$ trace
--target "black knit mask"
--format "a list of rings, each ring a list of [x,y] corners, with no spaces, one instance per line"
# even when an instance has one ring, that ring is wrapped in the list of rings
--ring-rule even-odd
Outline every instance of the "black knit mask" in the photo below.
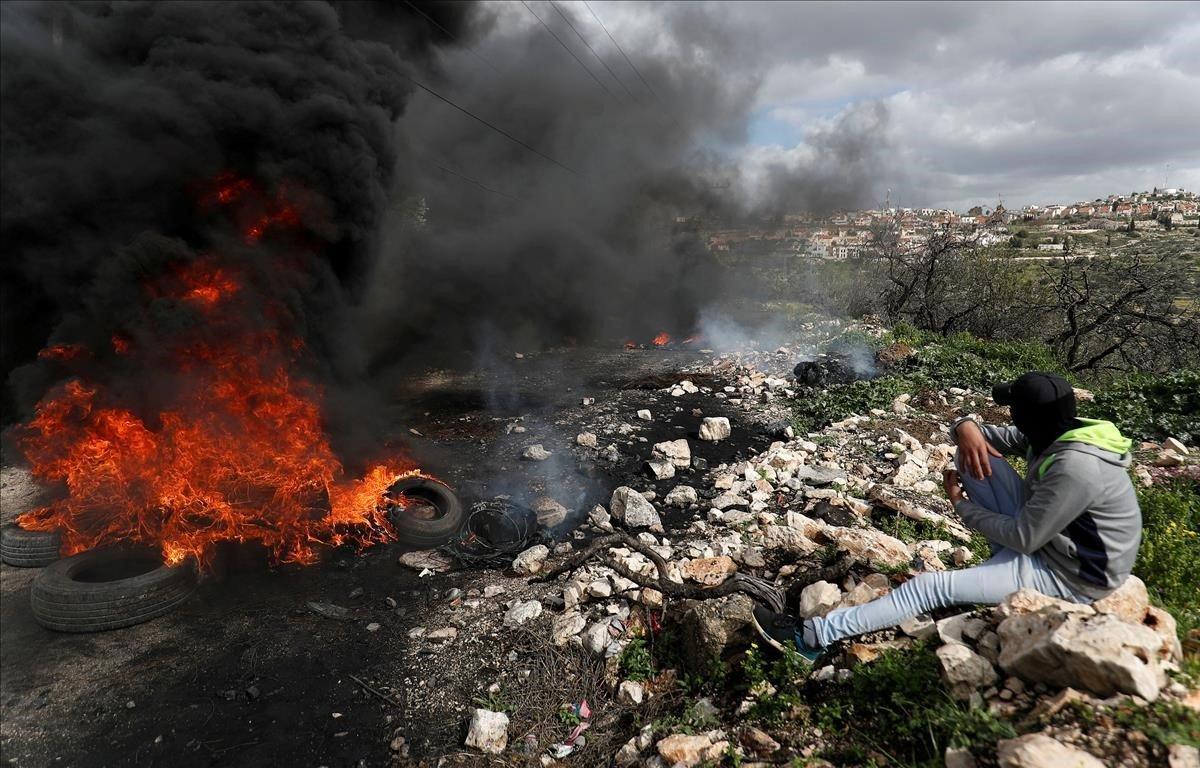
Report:
[[[1040,455],[1062,434],[1081,425],[1076,418],[1076,402],[1072,386],[1059,376],[1038,372],[1030,372],[1011,383],[998,385],[993,390],[993,398],[997,403],[1010,406],[1013,423],[1028,439],[1034,455]]]

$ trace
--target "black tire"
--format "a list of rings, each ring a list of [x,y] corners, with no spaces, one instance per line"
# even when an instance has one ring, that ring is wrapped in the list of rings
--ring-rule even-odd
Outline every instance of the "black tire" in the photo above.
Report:
[[[394,509],[389,515],[389,519],[398,536],[400,543],[422,549],[434,548],[445,543],[459,531],[465,517],[460,501],[450,488],[440,482],[427,478],[411,477],[400,480],[389,489],[390,494],[407,496],[427,502],[426,507],[436,510],[436,516],[429,518],[417,516],[402,509]]]
[[[60,559],[61,538],[59,532],[27,531],[13,523],[0,528],[0,562],[17,567],[43,567]]]
[[[189,598],[196,588],[196,571],[190,562],[180,566],[165,566],[156,551],[120,548],[86,551],[51,564],[35,577],[31,586],[31,605],[35,619],[45,628],[66,632],[95,632],[125,627],[148,621],[171,611]]]

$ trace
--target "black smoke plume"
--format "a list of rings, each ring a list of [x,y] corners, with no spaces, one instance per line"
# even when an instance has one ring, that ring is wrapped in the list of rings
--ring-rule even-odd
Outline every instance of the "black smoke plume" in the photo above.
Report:
[[[180,329],[195,332],[195,312],[161,298],[146,303],[146,282],[213,255],[247,272],[261,308],[238,321],[302,338],[310,371],[330,392],[331,430],[341,440],[340,423],[364,423],[390,373],[441,355],[470,361],[475,348],[523,349],[568,341],[647,339],[659,330],[687,334],[730,279],[705,249],[697,222],[755,215],[727,151],[744,140],[759,81],[748,41],[730,34],[719,9],[692,3],[663,6],[658,22],[668,34],[617,40],[578,4],[536,2],[482,7],[464,3],[266,2],[0,3],[2,132],[3,361],[5,421],[22,419],[53,384],[79,372],[103,379],[151,413],[159,390],[175,386],[168,363],[146,354],[136,370],[113,349],[116,335],[143,351]],[[250,181],[259,208],[283,198],[303,209],[298,232],[270,233],[248,248],[235,220],[199,205],[221,174]],[[863,201],[864,174],[806,173],[773,172],[769,209],[790,201],[817,208]],[[38,351],[50,344],[82,346],[91,352],[83,361],[37,360]],[[832,134],[817,150],[838,161],[845,147]]]

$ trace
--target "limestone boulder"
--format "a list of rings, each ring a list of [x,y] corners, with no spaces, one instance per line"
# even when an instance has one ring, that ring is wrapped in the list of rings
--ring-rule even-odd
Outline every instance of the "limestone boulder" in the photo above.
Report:
[[[707,600],[685,601],[681,606],[680,623],[683,648],[683,658],[692,671],[706,673],[716,664],[721,663],[727,649],[743,649],[756,635],[753,625],[753,615],[754,601],[742,594],[735,594],[725,597]]]
[[[1114,615],[1124,621],[1136,624],[1142,623],[1149,605],[1149,598],[1146,586],[1142,580],[1136,576],[1130,574],[1118,588],[1105,597],[1092,603],[1092,607],[1097,613]]]
[[[1048,606],[1039,611],[1013,615],[1003,620],[998,627],[1000,642],[999,664],[1008,673],[1017,675],[1029,681],[1087,690],[1103,698],[1118,693],[1134,694],[1150,701],[1156,699],[1165,682],[1165,673],[1158,661],[1163,638],[1147,626],[1124,622],[1112,614],[1089,616],[1065,612],[1054,606]]]
[[[467,747],[472,747],[488,753],[499,754],[503,752],[507,744],[507,730],[509,722],[508,716],[504,713],[477,708],[473,711],[465,743]]]
[[[965,645],[954,643],[938,647],[936,653],[941,669],[941,675],[953,697],[960,700],[968,700],[976,690],[989,686],[996,681],[997,675],[991,664],[984,658]]]
[[[841,603],[842,595],[840,588],[836,585],[822,580],[809,585],[801,591],[798,610],[798,615],[803,618],[810,618],[816,616],[823,616]]]
[[[611,516],[621,522],[628,528],[661,527],[661,520],[653,505],[634,489],[626,486],[621,486],[614,490],[610,503]]]
[[[691,462],[691,452],[687,440],[682,438],[677,440],[661,442],[654,445],[652,451],[652,459],[656,459],[671,462],[676,469],[685,469],[689,467]]]
[[[769,550],[779,551],[792,555],[800,555],[809,554],[818,548],[817,543],[805,536],[799,529],[788,526],[772,525],[765,528],[764,535],[764,547]]]
[[[906,545],[898,539],[873,529],[829,526],[825,529],[823,535],[834,543],[840,551],[844,551],[861,561],[876,567],[896,567],[908,564],[911,559]]]
[[[1012,739],[1000,740],[997,745],[997,757],[1000,768],[1105,768],[1105,763],[1088,753],[1074,747],[1066,745],[1044,734],[1034,733]]]
[[[737,564],[728,555],[708,558],[700,558],[689,561],[680,568],[680,573],[684,578],[705,586],[716,586],[722,583],[737,571]]]

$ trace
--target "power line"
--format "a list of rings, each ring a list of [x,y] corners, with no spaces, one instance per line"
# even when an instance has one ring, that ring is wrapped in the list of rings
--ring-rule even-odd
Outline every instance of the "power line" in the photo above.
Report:
[[[609,88],[603,84],[582,61],[564,42],[532,9],[525,0],[521,0],[522,4],[539,22],[541,25],[558,43],[579,65],[604,91],[614,98],[616,98]]]
[[[610,75],[625,91],[631,99],[636,100],[632,93],[624,83],[618,78],[614,72],[580,33],[568,17],[553,0],[549,0],[550,4],[567,25],[600,63]]]
[[[436,161],[431,160],[430,163],[444,172],[464,180],[486,191],[516,202],[522,202],[517,198],[492,188],[466,175],[444,166]]]
[[[453,40],[461,45],[472,54],[491,69],[496,70],[495,66],[476,51],[471,46],[467,45],[446,28],[424,12],[410,0],[405,0],[407,4],[414,11],[425,19],[432,25]]]
[[[535,154],[549,162],[576,176],[580,175],[577,171],[557,160],[547,155],[502,129],[464,108],[408,75],[403,75],[412,83],[436,98],[475,120],[490,128],[516,144]]]
[[[621,54],[624,59],[650,93],[662,103],[657,94],[623,50],[595,12],[588,3],[587,0],[583,0],[583,4],[585,5],[604,31],[610,40]]]

